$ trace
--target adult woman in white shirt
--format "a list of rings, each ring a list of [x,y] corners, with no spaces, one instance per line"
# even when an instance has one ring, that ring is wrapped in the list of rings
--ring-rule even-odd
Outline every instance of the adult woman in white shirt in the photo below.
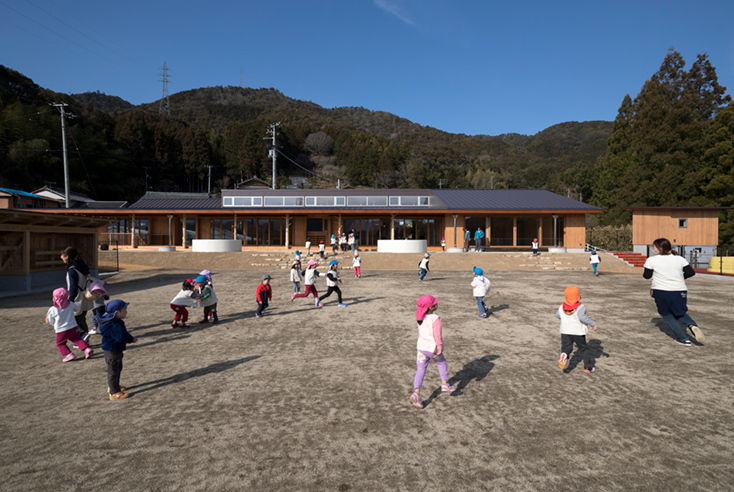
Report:
[[[656,255],[648,258],[645,263],[643,277],[652,280],[651,290],[659,313],[674,333],[676,342],[685,346],[690,346],[691,342],[686,332],[686,327],[691,330],[697,342],[702,342],[705,338],[701,330],[693,319],[687,313],[687,287],[684,281],[696,273],[684,258],[671,251],[671,242],[665,238],[659,238],[653,242],[652,247]]]

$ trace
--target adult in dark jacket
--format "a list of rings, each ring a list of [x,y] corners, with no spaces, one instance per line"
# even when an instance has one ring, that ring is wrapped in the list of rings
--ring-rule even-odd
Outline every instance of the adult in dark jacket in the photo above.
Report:
[[[89,337],[88,331],[89,331],[86,319],[87,311],[93,307],[93,302],[85,298],[83,293],[86,287],[87,280],[90,272],[89,266],[85,263],[76,248],[69,246],[61,251],[61,260],[68,266],[66,278],[69,295],[69,301],[80,305],[80,312],[75,317],[82,339],[86,341]]]

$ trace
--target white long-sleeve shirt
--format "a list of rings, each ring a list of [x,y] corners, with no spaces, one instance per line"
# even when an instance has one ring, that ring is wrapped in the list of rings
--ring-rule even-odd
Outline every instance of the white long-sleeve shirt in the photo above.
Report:
[[[290,277],[290,281],[293,282],[300,282],[302,279],[300,272],[298,268],[291,268]]]
[[[78,326],[74,316],[80,313],[79,306],[74,303],[70,303],[67,307],[62,309],[54,306],[50,308],[46,315],[46,319],[49,324],[53,325],[55,333],[59,333],[70,330]]]

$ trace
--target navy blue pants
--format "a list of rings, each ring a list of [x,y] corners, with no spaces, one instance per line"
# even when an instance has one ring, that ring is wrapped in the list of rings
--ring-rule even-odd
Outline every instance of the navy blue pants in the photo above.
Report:
[[[670,327],[678,341],[690,341],[685,329],[690,325],[696,325],[695,321],[687,314],[687,291],[673,291],[653,290],[653,294],[656,304],[658,312],[666,323]]]

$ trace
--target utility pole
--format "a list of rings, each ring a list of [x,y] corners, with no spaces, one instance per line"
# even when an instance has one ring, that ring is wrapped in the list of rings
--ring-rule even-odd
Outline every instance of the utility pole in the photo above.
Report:
[[[277,151],[276,136],[278,135],[277,128],[282,124],[279,122],[275,122],[268,126],[267,134],[271,137],[265,137],[264,140],[272,139],[272,145],[268,155],[272,158],[272,184],[271,188],[276,190],[276,169]]]
[[[444,180],[440,179],[438,180],[439,188],[440,189],[442,189],[442,181]]]
[[[65,111],[66,103],[53,103],[52,105],[60,110],[61,116],[62,135],[63,155],[64,172],[65,194],[65,208],[70,208],[70,196],[69,173],[67,149],[66,138]]]
[[[207,167],[209,171],[208,174],[208,193],[210,196],[211,192],[211,170],[213,166],[209,165],[205,167]]]

